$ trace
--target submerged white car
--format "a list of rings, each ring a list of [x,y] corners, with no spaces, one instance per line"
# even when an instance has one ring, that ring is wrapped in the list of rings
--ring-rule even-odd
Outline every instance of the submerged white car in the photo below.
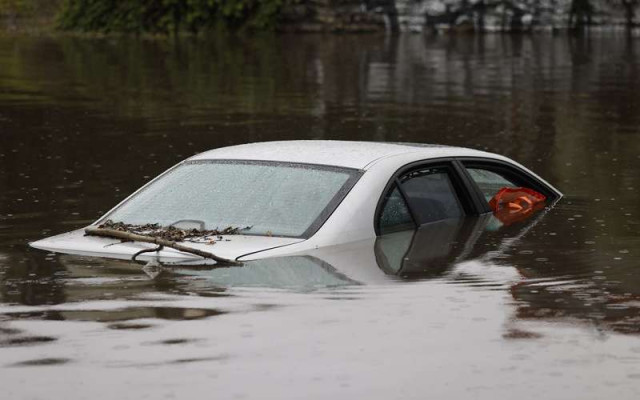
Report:
[[[151,181],[108,212],[91,226],[33,242],[32,247],[52,252],[123,259],[158,260],[164,263],[187,264],[206,262],[239,262],[277,256],[300,255],[320,248],[375,238],[388,233],[417,228],[438,221],[490,213],[489,200],[502,188],[524,187],[541,193],[549,204],[563,196],[558,190],[525,167],[503,156],[465,148],[417,144],[334,141],[283,141],[247,144],[216,149],[196,155],[179,163]],[[135,239],[140,236],[113,236],[110,227],[118,226],[154,226],[203,233],[201,238],[180,241],[175,248]],[[218,230],[213,236],[205,233]]]

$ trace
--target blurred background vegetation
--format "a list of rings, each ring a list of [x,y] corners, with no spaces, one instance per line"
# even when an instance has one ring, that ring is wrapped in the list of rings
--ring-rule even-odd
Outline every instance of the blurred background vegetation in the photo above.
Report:
[[[59,25],[63,29],[106,32],[113,31],[143,33],[176,33],[182,31],[195,32],[223,27],[227,28],[274,29],[279,13],[284,4],[294,0],[149,0],[129,1],[107,0],[65,0],[59,18]]]
[[[193,32],[222,28],[229,29],[246,29],[269,30],[275,28],[280,11],[285,4],[293,4],[298,0],[0,0],[0,18],[6,30],[57,29],[90,32],[160,33]]]
[[[15,30],[28,31],[52,30],[55,26],[55,18],[61,8],[62,0],[0,0],[0,30],[6,30],[11,31]]]
[[[56,29],[79,32],[154,34],[194,33],[219,30],[246,31],[282,30],[315,32],[324,31],[354,32],[395,30],[420,31],[424,29],[466,31],[525,31],[538,27],[545,29],[581,29],[588,26],[615,26],[638,27],[637,16],[640,0],[0,0],[0,30],[37,31],[50,31]]]

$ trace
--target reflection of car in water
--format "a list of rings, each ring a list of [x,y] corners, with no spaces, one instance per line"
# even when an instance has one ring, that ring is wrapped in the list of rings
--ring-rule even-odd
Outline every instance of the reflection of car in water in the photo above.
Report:
[[[440,275],[455,262],[465,259],[482,233],[487,217],[480,218],[452,219],[438,221],[425,225],[414,231],[404,231],[392,233],[378,237],[375,244],[376,259],[380,268],[388,274],[405,278],[421,278],[432,277]]]
[[[305,254],[254,260],[239,266],[207,269],[172,268],[168,270],[181,274],[207,278],[202,285],[218,285],[222,287],[243,286],[258,286],[303,289],[307,288],[330,287],[358,284],[378,284],[388,282],[437,278],[445,277],[466,261],[485,264],[500,254],[501,249],[519,239],[544,216],[540,213],[525,223],[498,228],[499,224],[493,215],[436,221],[414,230],[406,230],[385,234],[374,239],[314,250]],[[500,279],[505,277],[503,270]],[[514,273],[507,273],[511,278]]]
[[[376,284],[443,277],[458,265],[466,261],[483,262],[489,253],[496,253],[501,246],[519,238],[542,217],[541,213],[525,223],[496,229],[496,219],[491,215],[437,221],[413,230],[404,230],[382,235],[372,239],[312,250],[303,254],[259,259],[246,262],[239,266],[179,265],[149,271],[150,275],[181,276],[197,278],[186,285],[199,288],[258,287],[287,288],[299,290],[366,284]],[[119,295],[128,296],[154,289],[162,280],[128,279],[140,276],[140,264],[131,261],[109,260],[70,255],[60,256],[61,262],[79,283],[99,283],[101,287]],[[101,294],[78,293],[79,298],[90,299]],[[132,281],[125,286],[120,286],[118,279]],[[74,288],[72,284],[66,291],[72,295]]]
[[[138,258],[145,260],[158,258],[164,262],[202,262],[201,255],[190,254],[189,250],[209,254],[214,260],[245,261],[279,256],[309,254],[317,249],[364,241],[372,241],[379,236],[409,229],[427,229],[428,225],[441,221],[481,216],[493,212],[489,202],[496,193],[505,188],[530,188],[551,203],[562,196],[559,191],[526,168],[503,156],[476,150],[455,147],[407,144],[325,141],[294,141],[250,144],[219,149],[197,155],[172,168],[135,193],[89,227],[30,243],[34,247],[54,252],[125,259]],[[144,243],[141,236],[156,234],[158,229],[186,232],[203,232],[200,239],[180,239],[170,243]],[[122,237],[104,226],[128,230],[135,226],[137,236]],[[228,226],[235,235],[226,234]],[[513,211],[505,207],[509,218]]]
[[[542,264],[535,268],[530,252],[520,250],[537,246],[547,246],[549,238],[539,234],[546,231],[552,216],[543,211],[524,221],[505,226],[491,215],[444,220],[425,225],[416,230],[396,231],[371,239],[318,249],[302,254],[253,260],[236,267],[186,266],[163,268],[155,279],[143,278],[139,263],[64,255],[59,259],[66,270],[64,287],[56,291],[65,295],[67,301],[113,298],[127,298],[151,292],[197,294],[201,296],[227,296],[227,289],[235,287],[262,287],[304,291],[360,285],[395,285],[410,281],[436,280],[503,290],[513,296],[513,316],[519,319],[554,318],[593,323],[595,309],[602,317],[596,324],[619,331],[638,333],[633,307],[616,307],[621,293],[610,292],[606,281],[602,281],[603,291],[598,292],[598,286],[567,282],[562,268],[551,268]],[[587,294],[601,297],[599,305],[587,305],[584,300]],[[146,317],[150,311],[127,309],[139,318]],[[203,311],[187,309],[189,319]],[[546,291],[540,284],[549,281],[551,290]]]

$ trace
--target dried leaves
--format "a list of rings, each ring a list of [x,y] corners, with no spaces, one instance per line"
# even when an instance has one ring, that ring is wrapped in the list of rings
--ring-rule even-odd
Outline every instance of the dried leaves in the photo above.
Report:
[[[97,228],[103,228],[110,229],[142,235],[160,238],[171,241],[178,242],[182,241],[203,242],[210,244],[214,244],[218,236],[239,234],[244,230],[250,229],[250,227],[241,228],[235,227],[228,227],[221,230],[203,230],[193,229],[185,230],[172,226],[164,227],[158,224],[146,224],[142,225],[128,224],[107,220]]]

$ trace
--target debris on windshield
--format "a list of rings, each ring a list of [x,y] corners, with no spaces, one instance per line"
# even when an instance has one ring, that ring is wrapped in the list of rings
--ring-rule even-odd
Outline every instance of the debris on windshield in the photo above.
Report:
[[[125,230],[127,227],[127,223],[120,227],[117,223],[110,226],[105,224],[98,226],[89,226],[85,228],[85,235],[106,237],[128,241],[151,243],[158,245],[156,249],[144,249],[136,253],[132,257],[133,262],[139,254],[150,252],[159,252],[164,247],[169,247],[184,252],[189,253],[213,260],[222,265],[241,265],[241,263],[234,260],[221,257],[209,252],[183,245],[176,241],[157,236],[151,236],[144,233],[136,233]]]
[[[174,226],[165,227],[158,224],[142,224],[144,225],[129,224],[107,220],[97,228],[108,229],[163,239],[175,242],[185,241],[196,242],[204,242],[208,244],[215,244],[216,240],[221,240],[223,235],[235,235],[251,228],[250,226],[242,228],[236,227],[227,227],[223,229],[206,230],[192,229],[181,229]]]

